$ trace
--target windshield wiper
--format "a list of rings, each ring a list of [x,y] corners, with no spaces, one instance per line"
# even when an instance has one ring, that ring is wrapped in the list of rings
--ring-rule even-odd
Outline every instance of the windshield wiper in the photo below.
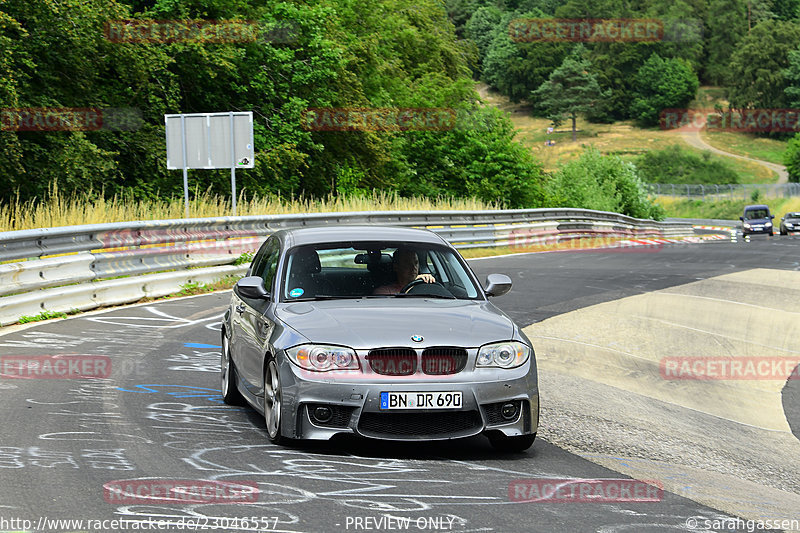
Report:
[[[342,300],[359,299],[363,296],[339,296],[321,295],[317,295],[319,296],[309,297],[294,298],[291,300],[287,301],[287,303],[328,300]]]
[[[456,299],[456,297],[451,295],[452,296],[447,296],[439,294],[401,294],[403,293],[394,295],[394,297],[399,298],[422,298],[445,299]]]

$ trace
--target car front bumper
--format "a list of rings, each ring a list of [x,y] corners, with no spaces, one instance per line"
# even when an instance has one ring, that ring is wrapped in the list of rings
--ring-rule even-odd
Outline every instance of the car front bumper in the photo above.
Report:
[[[533,360],[516,369],[484,369],[446,376],[423,376],[417,375],[398,377],[367,375],[356,373],[351,377],[341,375],[331,380],[322,373],[307,372],[290,363],[281,365],[283,434],[290,438],[317,440],[326,440],[337,434],[350,434],[397,441],[442,440],[472,436],[487,431],[497,431],[507,436],[535,434],[538,428],[539,400],[536,372],[529,370]],[[379,395],[383,392],[462,392],[462,406],[457,409],[437,409],[433,408],[388,410],[381,409]],[[316,407],[327,407],[332,413],[331,420],[321,421],[315,415]],[[503,416],[503,406],[510,403],[516,406],[514,417]]]
[[[773,226],[766,227],[762,226],[760,227],[742,228],[743,235],[762,234],[773,234]]]

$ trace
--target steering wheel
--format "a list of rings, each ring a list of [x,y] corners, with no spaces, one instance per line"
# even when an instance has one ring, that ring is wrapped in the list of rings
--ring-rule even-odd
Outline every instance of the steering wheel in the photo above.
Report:
[[[413,288],[417,286],[425,284],[426,285],[441,285],[441,283],[437,281],[431,283],[427,283],[424,279],[420,278],[416,278],[410,282],[401,289],[400,292],[401,294],[405,294],[409,292]]]

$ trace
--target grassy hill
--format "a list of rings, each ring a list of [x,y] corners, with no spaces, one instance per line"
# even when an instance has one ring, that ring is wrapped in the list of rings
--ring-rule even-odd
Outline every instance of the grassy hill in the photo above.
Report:
[[[492,91],[485,84],[479,84],[478,91],[487,103],[509,112],[513,123],[518,130],[517,140],[529,148],[542,163],[546,171],[555,171],[560,164],[577,158],[585,145],[593,145],[605,154],[617,154],[627,159],[632,159],[650,150],[661,150],[678,143],[688,151],[700,155],[703,151],[688,145],[679,132],[654,128],[644,129],[636,127],[631,121],[621,121],[610,124],[594,124],[579,119],[577,141],[572,143],[570,130],[565,124],[549,136],[546,131],[550,123],[549,119],[533,117],[528,103],[515,104],[497,93]],[[771,139],[760,138],[750,134],[722,132],[702,132],[701,136],[706,142],[720,149],[781,164],[781,157],[785,143]],[[731,166],[740,176],[739,183],[775,183],[778,175],[756,163],[712,155],[711,160],[721,160]],[[713,108],[715,102],[721,101],[721,89],[712,87],[702,87],[692,107]],[[545,146],[546,140],[555,140],[555,146]]]

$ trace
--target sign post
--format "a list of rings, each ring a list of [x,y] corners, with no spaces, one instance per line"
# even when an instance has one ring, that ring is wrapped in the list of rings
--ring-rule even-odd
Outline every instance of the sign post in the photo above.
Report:
[[[185,216],[189,217],[188,180],[188,169],[207,169],[230,168],[231,172],[232,205],[233,215],[237,215],[237,206],[235,176],[236,168],[254,168],[254,145],[252,112],[230,112],[215,113],[175,114],[165,115],[165,125],[168,169],[182,169],[184,182]]]

